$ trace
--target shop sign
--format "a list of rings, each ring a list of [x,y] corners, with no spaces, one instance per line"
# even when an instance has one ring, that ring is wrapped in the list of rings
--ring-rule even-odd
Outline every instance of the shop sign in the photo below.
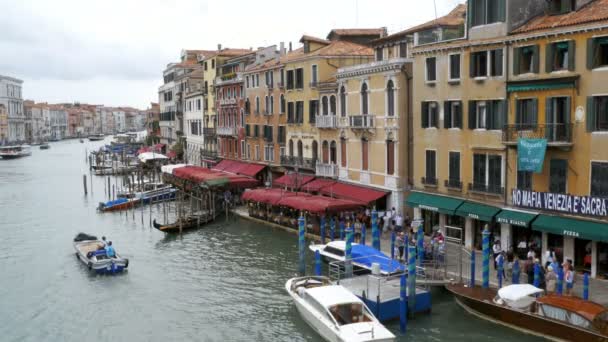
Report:
[[[542,172],[547,144],[547,139],[526,139],[522,138],[518,140],[518,171],[526,171],[538,173]]]
[[[439,209],[435,207],[428,206],[420,204],[419,207],[421,209],[437,212],[439,211]]]
[[[563,233],[564,236],[574,237],[577,238],[579,237],[579,233],[574,231],[572,231],[564,230]]]
[[[480,215],[469,213],[468,212],[468,217],[479,220],[480,219],[479,216]]]
[[[513,189],[512,194],[512,204],[515,206],[550,211],[555,211],[563,213],[578,215],[599,216],[608,216],[608,198],[604,198],[584,196],[577,196],[566,194],[561,194],[542,192],[537,192],[517,189]]]
[[[500,223],[502,223],[514,225],[523,227],[527,227],[527,223],[526,222],[512,219],[501,218],[497,218],[497,222]]]

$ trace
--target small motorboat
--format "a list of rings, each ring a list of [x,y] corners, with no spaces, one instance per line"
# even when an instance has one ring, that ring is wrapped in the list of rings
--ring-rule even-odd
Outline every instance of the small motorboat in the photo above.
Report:
[[[39,147],[41,150],[45,150],[50,149],[50,145],[49,144],[45,142],[46,143],[42,143]]]
[[[395,341],[396,337],[386,328],[382,325],[361,300],[341,285],[333,285],[328,277],[307,276],[289,279],[285,285],[286,290],[293,299],[298,311],[306,323],[310,326],[322,337],[327,341]]]
[[[377,250],[369,246],[352,243],[352,263],[354,272],[358,275],[372,272],[372,264],[378,264],[380,267],[380,275],[390,275],[406,271],[406,266],[395,260],[393,260],[382,252]],[[323,260],[328,263],[345,261],[345,249],[346,245],[345,241],[337,240],[323,245],[319,244],[315,245],[310,245],[309,248],[313,253],[318,250]]]
[[[119,198],[111,201],[104,202],[100,202],[97,209],[102,212],[118,211],[132,208],[136,206],[142,202],[139,198],[133,198],[129,199],[125,198]]]
[[[93,134],[95,135],[91,135],[88,137],[89,141],[100,141],[105,139],[105,136],[102,134]]]
[[[76,257],[87,266],[88,269],[100,274],[112,274],[119,273],[128,268],[129,260],[121,257],[117,252],[114,257],[108,257],[105,250],[103,248],[104,244],[94,236],[82,233],[79,233],[74,239],[74,247],[76,251]]]
[[[572,296],[542,295],[544,291],[529,284],[515,284],[503,287],[499,290],[489,288],[485,289],[479,286],[471,287],[465,284],[450,284],[445,287],[454,295],[457,303],[469,312],[481,318],[551,340],[590,342],[608,341],[608,309],[602,305]]]
[[[17,146],[8,146],[0,147],[0,157],[3,159],[14,159],[32,155],[31,154],[31,147],[28,145],[21,145]]]

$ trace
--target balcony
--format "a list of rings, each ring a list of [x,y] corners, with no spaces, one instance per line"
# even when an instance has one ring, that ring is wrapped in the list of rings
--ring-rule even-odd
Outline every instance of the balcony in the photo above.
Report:
[[[216,136],[216,129],[214,128],[209,128],[205,127],[207,128],[203,128],[203,135],[206,136]]]
[[[353,116],[349,116],[349,124],[352,129],[370,129],[374,128],[374,119],[373,115],[357,115]]]
[[[202,159],[218,160],[218,155],[217,151],[202,149],[200,151]]]
[[[460,180],[456,179],[446,179],[444,183],[444,186],[449,189],[452,190],[462,190],[462,183]]]
[[[335,163],[329,164],[318,162],[316,164],[316,175],[321,177],[336,178],[338,177],[338,167]]]
[[[468,190],[471,192],[494,195],[503,195],[504,191],[504,188],[497,184],[472,183],[468,183]]]
[[[316,127],[319,128],[324,128],[333,129],[337,128],[337,119],[335,115],[317,115],[316,118]]]
[[[421,179],[421,183],[426,186],[435,187],[437,187],[438,183],[438,179],[435,177],[422,177]]]
[[[237,99],[235,98],[229,98],[225,99],[221,99],[218,101],[219,105],[223,106],[230,105],[236,105],[237,103]]]
[[[519,138],[534,139],[547,139],[548,146],[564,147],[568,147],[572,146],[572,138],[573,124],[569,123],[570,124],[545,124],[541,125],[527,124],[521,124],[505,125],[505,129],[503,131],[503,143],[506,145],[516,146]]]
[[[306,169],[315,170],[316,160],[311,158],[307,158],[292,156],[281,156],[281,164],[285,166],[296,167],[298,167]]]
[[[235,127],[218,127],[217,130],[217,135],[224,136],[236,136],[237,134],[237,128]]]

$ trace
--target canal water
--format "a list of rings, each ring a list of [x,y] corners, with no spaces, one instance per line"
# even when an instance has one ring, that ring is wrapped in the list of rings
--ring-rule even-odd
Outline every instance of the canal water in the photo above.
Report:
[[[85,159],[86,151],[102,146],[102,142],[80,142],[74,140],[51,143],[51,150],[42,151],[34,146],[32,156],[16,160],[0,160],[0,227],[1,237],[0,258],[0,341],[198,341],[317,341],[321,339],[300,318],[284,289],[284,282],[297,273],[297,235],[239,219],[232,218],[180,236],[168,236],[150,227],[150,212],[138,210],[122,213],[97,214],[96,205],[106,197],[103,178],[94,176],[92,189]],[[452,298],[440,290],[433,290],[433,312],[409,321],[407,335],[399,338],[403,341],[533,341],[538,339],[475,318],[456,305]],[[93,276],[75,257],[71,241],[78,231],[107,236],[122,255],[130,259],[129,272],[119,276]],[[88,175],[89,196],[83,196],[82,174]],[[162,206],[153,206],[152,217],[162,218]],[[398,335],[398,321],[387,325]]]

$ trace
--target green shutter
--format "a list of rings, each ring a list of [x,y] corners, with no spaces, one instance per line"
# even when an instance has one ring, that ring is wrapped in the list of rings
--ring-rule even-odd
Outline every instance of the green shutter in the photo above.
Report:
[[[499,100],[497,102],[499,115],[497,119],[498,119],[498,125],[500,130],[506,130],[508,113],[507,112],[508,109],[507,104],[507,100]]]
[[[469,0],[467,4],[467,11],[466,15],[467,19],[467,28],[470,29],[473,25],[473,19],[472,21],[473,13],[473,0]]]
[[[533,57],[533,68],[532,72],[535,73],[539,73],[539,65],[540,61],[539,50],[539,45],[534,45],[533,47],[532,45]]]
[[[462,129],[463,127],[462,121],[463,111],[463,105],[462,101],[458,101],[459,105],[458,107],[459,111],[456,113],[451,113],[451,115],[455,115],[455,120],[454,120],[456,127]]]
[[[590,95],[587,99],[587,107],[586,114],[587,112],[586,119],[586,124],[587,132],[592,132],[595,130],[596,124],[595,108],[594,103],[594,97]]]
[[[554,121],[553,104],[553,98],[547,96],[546,101],[545,114],[546,134],[546,138],[550,141],[553,136],[553,133],[555,128],[553,125]]]
[[[472,51],[469,55],[469,62],[470,60],[469,67],[469,73],[471,78],[474,78],[475,76],[474,69],[475,71],[475,55]],[[473,1],[469,1],[469,3],[471,2]]]
[[[538,99],[534,98],[536,99],[532,99],[532,117],[533,125],[536,126],[538,125]]]
[[[427,106],[428,108],[428,103],[424,102],[421,102],[421,124],[422,128],[429,128],[428,115],[427,111],[428,113]]]
[[[546,72],[550,74],[553,70],[555,47],[553,43],[550,43],[546,45],[545,53],[546,51],[545,58],[545,64]]]
[[[595,39],[590,37],[587,41],[587,69],[591,70],[592,69],[594,68],[594,57],[595,43]]]
[[[506,5],[505,0],[498,0],[496,5],[498,6],[498,11],[497,20],[501,22],[505,22],[506,18]],[[468,1],[471,2],[473,1]]]
[[[566,99],[566,103],[565,110],[566,108],[565,123],[564,121],[565,127],[564,131],[569,140],[571,137],[571,130],[570,123],[571,121],[570,116],[572,115],[571,100],[572,102],[571,97],[567,97]]]
[[[575,42],[575,40],[568,41],[568,70],[573,71],[576,69],[576,64],[575,66],[576,61],[575,56],[576,51],[575,46]]]
[[[434,127],[439,128],[438,119],[438,114],[440,109],[439,107],[439,103],[436,103],[435,110],[433,111],[433,115],[432,120],[433,118],[432,127]]]
[[[452,127],[450,127],[451,119],[451,114],[452,116],[451,110],[450,101],[444,101],[444,128],[447,129]]]
[[[495,119],[494,114],[495,110],[494,105],[494,101],[486,101],[486,129],[490,130],[495,128]]]
[[[503,74],[503,48],[495,50],[494,57],[495,73],[491,76],[502,76]]]
[[[468,119],[469,129],[475,129],[476,127],[475,113],[476,107],[475,109],[476,102],[471,100],[469,101],[468,102]]]
[[[513,74],[515,75],[519,75],[520,73],[520,65],[521,49],[523,48],[513,48]]]
[[[561,2],[561,6],[560,13],[564,14],[569,12],[572,11],[573,6],[572,5],[572,0],[562,0]]]

